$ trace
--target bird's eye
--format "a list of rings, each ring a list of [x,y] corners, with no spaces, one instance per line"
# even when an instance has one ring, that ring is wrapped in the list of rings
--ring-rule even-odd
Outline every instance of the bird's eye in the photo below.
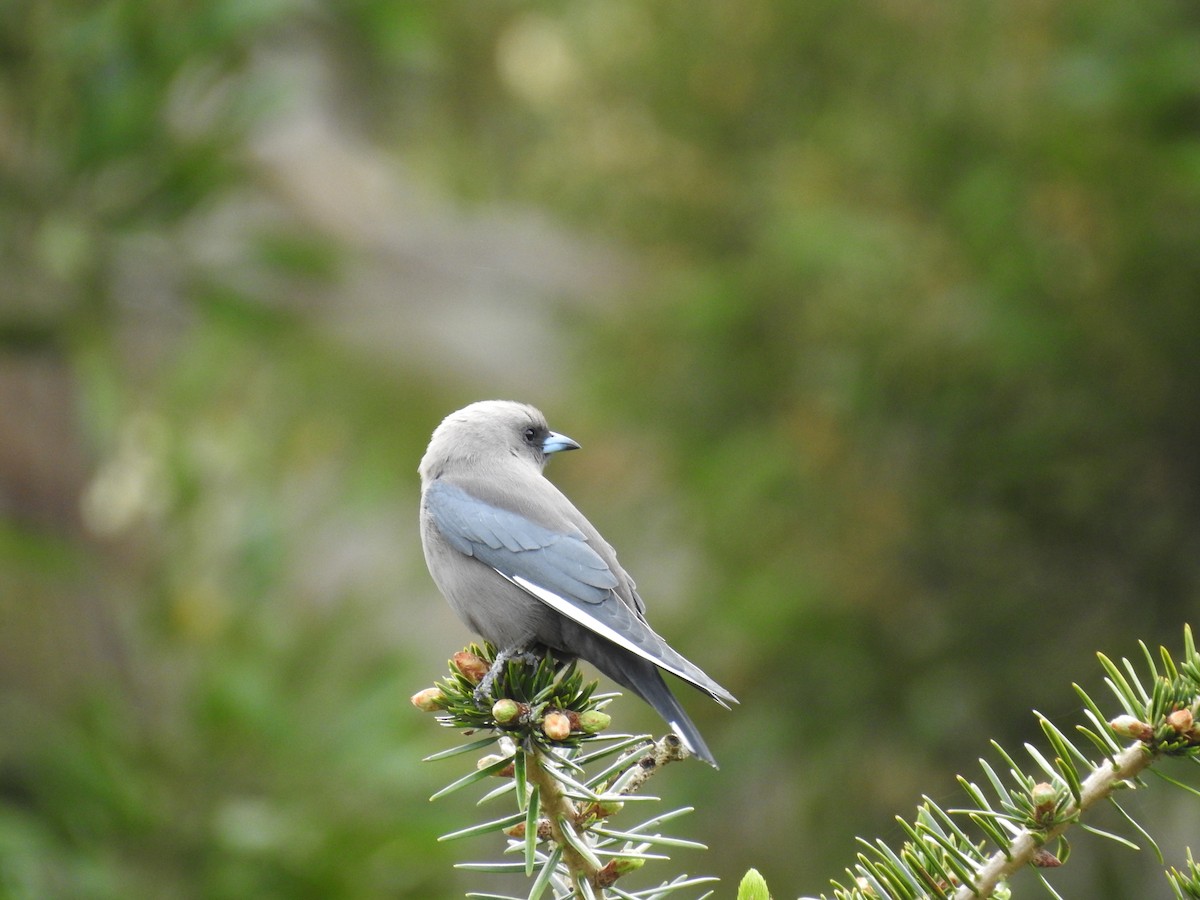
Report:
[[[537,430],[531,427],[524,430],[524,436],[525,440],[531,443],[536,439],[537,435]]]

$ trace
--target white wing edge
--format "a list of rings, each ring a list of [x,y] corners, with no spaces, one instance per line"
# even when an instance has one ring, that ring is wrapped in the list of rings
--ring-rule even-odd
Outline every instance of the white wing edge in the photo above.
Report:
[[[600,620],[590,615],[583,609],[559,595],[520,576],[508,576],[496,569],[500,575],[563,615],[603,637],[692,684],[692,678],[678,668],[667,663],[651,654]]]

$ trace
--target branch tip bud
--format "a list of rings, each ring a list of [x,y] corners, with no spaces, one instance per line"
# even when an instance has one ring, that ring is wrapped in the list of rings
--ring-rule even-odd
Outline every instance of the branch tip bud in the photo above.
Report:
[[[611,722],[611,716],[599,710],[590,710],[577,716],[578,729],[583,732],[589,734],[596,734],[605,730]]]
[[[495,702],[492,707],[492,716],[498,724],[505,725],[510,724],[517,720],[522,714],[522,705],[516,701],[508,698],[503,698]]]
[[[1182,708],[1174,711],[1166,716],[1166,721],[1177,733],[1184,734],[1192,730],[1194,723],[1194,716],[1190,709],[1186,708]]]
[[[432,712],[444,709],[446,704],[446,698],[439,687],[431,687],[418,692],[410,698],[412,704],[421,711]]]
[[[624,805],[623,801],[601,801],[595,805],[595,810],[598,817],[603,818],[608,818],[614,816],[623,809]]]
[[[643,867],[645,859],[625,857],[611,860],[606,864],[595,874],[594,879],[595,886],[601,888],[610,887],[621,876],[637,870]]]
[[[481,657],[466,650],[455,653],[451,659],[453,665],[461,675],[473,684],[479,684],[489,671],[489,664]]]
[[[477,770],[482,769],[499,762],[510,757],[493,754],[489,754],[479,759],[476,764]],[[511,761],[509,765],[492,774],[494,777],[509,778],[514,777],[514,767]]]
[[[1039,811],[1049,808],[1052,809],[1057,801],[1057,792],[1051,784],[1043,782],[1035,785],[1031,791],[1031,799]]]
[[[561,712],[549,712],[542,721],[542,730],[551,740],[560,741],[567,739],[571,731],[571,723],[567,715]]]
[[[1121,736],[1147,742],[1153,738],[1153,729],[1149,725],[1130,715],[1121,715],[1109,721],[1109,727],[1117,734]]]

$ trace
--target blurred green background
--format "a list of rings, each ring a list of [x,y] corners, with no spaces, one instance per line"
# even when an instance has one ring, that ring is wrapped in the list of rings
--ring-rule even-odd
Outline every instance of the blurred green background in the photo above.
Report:
[[[440,417],[471,400],[497,396],[533,401],[584,447],[548,472],[622,552],[661,632],[742,699],[732,713],[680,689],[724,768],[674,767],[655,786],[668,802],[699,807],[679,830],[712,846],[645,873],[644,883],[682,871],[721,874],[725,898],[748,865],[761,869],[778,898],[818,893],[855,858],[854,834],[897,842],[922,793],[958,806],[955,772],[975,778],[988,741],[1039,741],[1033,708],[1067,728],[1082,720],[1070,682],[1103,690],[1094,651],[1134,656],[1138,637],[1177,650],[1200,593],[1200,17],[1192,2],[1101,0],[807,0],[485,3],[379,0],[4,0],[0,5],[0,898],[448,898],[488,883],[452,872],[453,860],[496,856],[495,841],[438,845],[434,836],[480,818],[466,800],[426,801],[459,767],[417,761],[456,739],[407,705],[467,639],[425,574],[416,527],[417,460]],[[1080,835],[1069,865],[1050,874],[1065,898],[1169,897],[1155,858]],[[1200,802],[1157,783],[1132,802],[1177,867],[1188,842],[1200,851]],[[623,728],[658,729],[649,711],[626,699],[615,708]],[[1017,896],[1041,891],[1025,874]]]

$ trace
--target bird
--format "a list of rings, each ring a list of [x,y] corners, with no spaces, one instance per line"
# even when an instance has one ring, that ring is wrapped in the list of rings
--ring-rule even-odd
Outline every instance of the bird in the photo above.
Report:
[[[634,581],[618,562],[615,551],[571,501],[543,473],[552,454],[581,448],[576,441],[550,429],[542,412],[528,404],[503,399],[475,402],[446,416],[435,429],[418,468],[421,483],[420,528],[424,556],[433,581],[465,626],[501,650],[492,672],[498,672],[502,660],[549,651],[561,665],[580,658],[645,701],[664,719],[689,753],[717,768],[716,760],[698,730],[663,679],[666,671],[699,689],[726,708],[737,701],[731,693],[676,651],[650,627]]]

